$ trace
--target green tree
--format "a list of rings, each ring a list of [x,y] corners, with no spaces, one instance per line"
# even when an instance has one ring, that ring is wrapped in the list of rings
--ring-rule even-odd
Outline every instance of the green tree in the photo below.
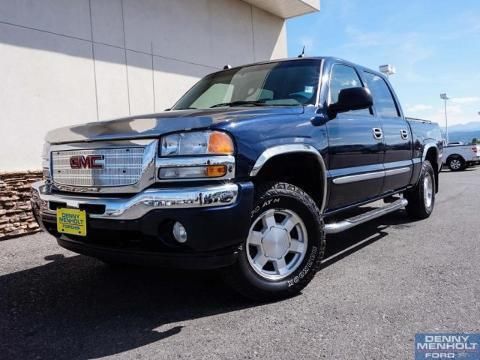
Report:
[[[473,138],[472,141],[472,145],[479,144],[480,144],[480,143],[477,138]]]

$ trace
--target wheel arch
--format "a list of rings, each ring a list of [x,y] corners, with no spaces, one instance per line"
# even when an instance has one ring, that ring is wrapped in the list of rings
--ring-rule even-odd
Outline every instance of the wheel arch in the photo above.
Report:
[[[296,180],[300,183],[294,184],[300,186],[304,185],[304,190],[314,198],[318,205],[322,214],[325,210],[327,197],[327,188],[328,184],[327,179],[327,169],[323,158],[319,151],[311,145],[305,144],[286,144],[268,148],[257,159],[249,175],[256,180],[266,180],[277,177],[290,176],[290,179]],[[311,166],[300,166],[308,163]],[[283,166],[286,162],[288,166]]]
[[[464,161],[466,161],[464,157],[460,154],[456,153],[452,154],[451,154],[447,157],[446,161],[447,163],[450,159],[455,158],[459,158]]]

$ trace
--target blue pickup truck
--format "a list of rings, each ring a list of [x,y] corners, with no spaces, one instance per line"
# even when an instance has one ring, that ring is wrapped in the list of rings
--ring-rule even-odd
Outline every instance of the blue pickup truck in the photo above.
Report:
[[[275,300],[296,294],[309,283],[320,267],[326,244],[326,235],[343,231],[393,211],[404,209],[414,219],[427,219],[433,211],[442,161],[442,137],[437,125],[423,121],[407,120],[388,80],[380,73],[340,59],[327,57],[314,57],[265,62],[231,68],[208,75],[191,88],[172,108],[160,113],[86,124],[53,130],[47,134],[43,157],[44,180],[33,185],[32,206],[39,224],[57,239],[59,246],[114,264],[130,263],[185,268],[216,268],[237,291],[248,297],[261,300]],[[363,206],[383,199],[382,205],[374,208]]]

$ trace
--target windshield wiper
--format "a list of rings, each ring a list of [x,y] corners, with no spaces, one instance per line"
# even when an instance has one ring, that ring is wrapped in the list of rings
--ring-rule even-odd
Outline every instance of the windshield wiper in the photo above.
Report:
[[[228,102],[216,104],[210,107],[211,108],[227,106],[230,107],[247,105],[260,106],[268,106],[265,104],[265,100],[259,100],[251,101],[242,100],[238,101]]]

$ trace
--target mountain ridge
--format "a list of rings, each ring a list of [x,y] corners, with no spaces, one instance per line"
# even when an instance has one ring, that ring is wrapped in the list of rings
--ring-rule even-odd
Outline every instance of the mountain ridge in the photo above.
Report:
[[[474,131],[480,131],[480,121],[474,121],[463,124],[455,125],[453,125],[448,127],[449,132],[455,132]]]

